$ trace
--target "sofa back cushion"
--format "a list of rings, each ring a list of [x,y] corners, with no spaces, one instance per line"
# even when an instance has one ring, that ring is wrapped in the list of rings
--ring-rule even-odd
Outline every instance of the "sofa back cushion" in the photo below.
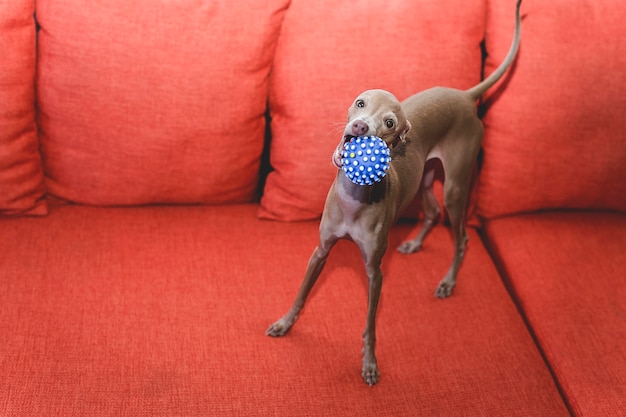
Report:
[[[623,34],[626,11],[621,0],[580,0],[573,5],[570,0],[525,0],[522,5],[523,23],[521,48],[513,70],[505,82],[507,87],[490,96],[490,108],[485,118],[484,163],[480,176],[478,206],[479,214],[486,218],[545,209],[606,209],[626,211],[626,39]],[[512,10],[507,2],[489,1],[486,47],[489,54],[486,65],[486,73],[493,71],[507,51],[513,27]]]
[[[46,214],[47,206],[44,197],[43,176],[39,151],[34,105],[35,101],[36,37],[34,14],[34,4],[32,0],[14,0],[0,3],[0,215],[17,215],[22,214],[37,215]]]
[[[219,203],[251,200],[255,195],[263,146],[269,71],[282,17],[289,0],[267,0],[252,7],[246,0],[200,0],[178,1],[157,0],[89,2],[81,0],[39,0],[37,4],[37,17],[42,28],[39,38],[38,106],[47,185],[51,193],[71,201],[99,205],[127,205],[151,203]]]
[[[273,170],[268,176],[259,214],[264,218],[284,220],[298,220],[316,218],[321,214],[326,195],[337,171],[329,159],[342,136],[348,107],[361,91],[376,88],[388,89],[401,100],[420,90],[437,85],[466,88],[480,81],[481,56],[480,43],[484,33],[485,7],[482,0],[432,0],[392,2],[385,0],[354,1],[342,0],[293,0],[284,22],[276,54],[270,89],[270,106],[272,121],[272,136],[270,159]]]

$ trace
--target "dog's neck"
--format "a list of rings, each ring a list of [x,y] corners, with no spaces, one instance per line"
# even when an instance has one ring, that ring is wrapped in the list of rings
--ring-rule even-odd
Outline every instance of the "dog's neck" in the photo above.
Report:
[[[354,183],[340,170],[338,174],[338,184],[340,188],[339,192],[339,196],[341,199],[345,199],[348,204],[353,203],[360,205],[372,204],[381,201],[386,193],[388,181],[387,177],[372,185],[359,185]]]
[[[394,141],[388,144],[388,147],[393,150],[395,148],[402,142],[404,142],[403,139],[403,135],[398,135],[394,140]]]

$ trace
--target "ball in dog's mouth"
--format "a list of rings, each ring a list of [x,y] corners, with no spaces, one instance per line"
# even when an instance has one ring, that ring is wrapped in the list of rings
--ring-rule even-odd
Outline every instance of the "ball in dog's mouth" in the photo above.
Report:
[[[391,162],[390,151],[385,141],[380,138],[375,136],[357,137],[352,137],[346,136],[344,146],[341,155],[342,169],[347,177],[354,183],[358,185],[372,185],[382,180],[389,169],[389,163]]]

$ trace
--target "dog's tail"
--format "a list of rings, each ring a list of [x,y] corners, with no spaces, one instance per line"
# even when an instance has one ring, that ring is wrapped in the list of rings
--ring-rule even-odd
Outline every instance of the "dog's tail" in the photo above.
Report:
[[[514,37],[510,48],[504,60],[496,70],[480,83],[466,91],[475,101],[479,98],[503,76],[516,57],[517,52],[519,48],[521,36],[521,26],[520,7],[522,0],[518,0],[516,6],[516,19]]]

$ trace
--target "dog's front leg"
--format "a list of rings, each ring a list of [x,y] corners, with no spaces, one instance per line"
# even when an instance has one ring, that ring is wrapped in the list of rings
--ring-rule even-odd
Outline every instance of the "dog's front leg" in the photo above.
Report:
[[[266,335],[277,337],[282,336],[288,332],[295,322],[299,314],[303,307],[310,292],[322,271],[325,264],[331,248],[335,243],[337,239],[329,239],[325,242],[320,244],[313,252],[310,258],[303,281],[290,310],[280,319],[271,325],[266,331]]]
[[[376,327],[376,315],[381,292],[383,275],[380,266],[380,260],[372,265],[366,265],[366,268],[369,282],[368,291],[368,304],[366,326],[363,335],[363,349],[362,376],[365,382],[371,386],[377,383],[380,377],[375,354],[376,334],[375,325]]]

